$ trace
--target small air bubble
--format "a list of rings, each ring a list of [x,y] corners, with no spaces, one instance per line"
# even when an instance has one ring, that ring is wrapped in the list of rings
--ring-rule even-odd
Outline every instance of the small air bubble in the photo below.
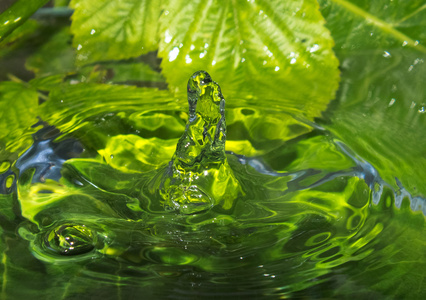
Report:
[[[112,155],[110,155],[110,159],[113,159],[115,157]]]

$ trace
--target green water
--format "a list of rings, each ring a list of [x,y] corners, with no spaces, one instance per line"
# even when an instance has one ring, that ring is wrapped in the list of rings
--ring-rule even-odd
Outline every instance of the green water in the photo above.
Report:
[[[30,128],[24,136],[32,135],[33,145],[17,158],[9,156],[2,164],[1,198],[3,295],[15,299],[44,297],[48,299],[128,299],[138,297],[146,299],[236,298],[243,299],[249,297],[262,299],[375,297],[382,298],[421,298],[425,291],[418,276],[423,276],[425,268],[425,207],[423,198],[414,198],[402,187],[396,191],[381,179],[373,167],[320,127],[294,118],[291,112],[258,107],[241,98],[240,106],[227,106],[218,86],[201,72],[190,79],[190,85],[202,81],[204,87],[195,87],[195,97],[189,92],[189,114],[187,104],[172,101],[143,107],[136,99],[115,107],[107,102],[71,115],[74,106],[79,107],[77,102],[58,101],[55,119],[63,125],[61,131],[41,121]],[[300,137],[281,139],[280,120],[299,128]],[[25,288],[17,288],[16,282],[25,282]]]

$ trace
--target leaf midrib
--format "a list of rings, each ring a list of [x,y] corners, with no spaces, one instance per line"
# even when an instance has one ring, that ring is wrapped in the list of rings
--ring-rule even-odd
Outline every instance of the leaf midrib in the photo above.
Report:
[[[422,45],[420,45],[415,41],[403,33],[396,29],[391,25],[380,19],[372,15],[366,11],[355,5],[351,3],[346,0],[331,0],[331,1],[353,13],[364,18],[366,21],[370,21],[373,25],[392,35],[394,37],[402,42],[407,42],[407,45],[421,52],[426,53],[426,48]]]

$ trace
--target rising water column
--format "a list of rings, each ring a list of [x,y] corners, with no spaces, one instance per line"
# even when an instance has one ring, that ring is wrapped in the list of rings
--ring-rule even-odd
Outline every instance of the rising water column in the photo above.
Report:
[[[225,152],[226,131],[225,112],[225,100],[217,83],[213,81],[208,73],[203,71],[198,71],[191,76],[188,82],[187,90],[189,106],[189,117],[186,128],[177,145],[176,150],[162,178],[159,190],[161,197],[164,201],[165,209],[178,210],[185,214],[200,212],[217,206],[225,210],[230,209],[241,190],[240,186],[229,166]]]

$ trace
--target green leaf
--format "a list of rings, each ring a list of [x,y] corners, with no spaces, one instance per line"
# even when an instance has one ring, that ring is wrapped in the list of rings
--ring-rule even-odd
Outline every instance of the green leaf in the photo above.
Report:
[[[8,9],[0,15],[0,43],[10,34],[17,28],[23,24],[27,19],[41,7],[46,4],[49,0],[33,0],[29,1],[21,0],[16,2]]]
[[[70,1],[71,0],[54,0],[54,6],[57,7],[68,6]]]
[[[164,82],[164,79],[161,74],[155,71],[149,66],[141,62],[133,61],[128,62],[110,63],[101,64],[105,68],[113,70],[113,82],[127,82],[137,81],[160,82]]]
[[[13,51],[25,42],[39,27],[39,23],[34,20],[29,20],[13,31],[13,33],[7,36],[0,44],[0,57],[4,57],[8,54],[13,53]]]
[[[169,0],[164,3],[164,11],[160,20],[160,49],[159,54],[163,59],[162,63],[163,73],[172,91],[182,95],[186,93],[187,80],[195,70],[207,70],[214,80],[220,83],[224,97],[237,102],[236,98],[275,99],[284,103],[288,100],[296,105],[310,118],[320,115],[334,95],[339,82],[338,62],[332,50],[333,41],[327,29],[323,26],[325,22],[318,10],[318,4],[315,0],[303,1],[299,0],[295,1],[262,0],[254,1],[197,1]]]
[[[27,60],[26,65],[27,68],[35,73],[37,77],[67,73],[76,69],[74,62],[75,62],[75,51],[71,46],[71,39],[72,37],[69,32],[69,28],[64,28],[55,34],[46,42]]]
[[[396,177],[401,181],[404,187],[414,195],[426,195],[424,180],[426,176],[426,140],[423,135],[426,130],[426,92],[422,78],[426,78],[426,49],[424,45],[426,41],[426,12],[423,0],[407,1],[379,1],[369,2],[365,1],[321,0],[321,9],[327,21],[327,25],[336,41],[335,51],[341,62],[342,80],[337,96],[337,100],[330,112],[331,123],[325,125],[332,133],[347,144],[359,155],[372,164],[386,181],[397,187]]]
[[[72,17],[72,23],[71,30],[75,37],[73,43],[77,50],[77,63],[84,64],[96,61],[114,60],[135,57],[140,55],[157,49],[157,23],[160,12],[160,6],[158,2],[145,0],[126,0],[122,1],[116,0],[107,1],[99,0],[90,1],[74,0],[69,5],[76,10]]]
[[[9,145],[14,144],[11,150],[21,148],[22,145],[28,143],[28,139],[32,140],[30,136],[24,134],[25,131],[31,126],[37,123],[38,105],[38,96],[35,90],[20,83],[12,82],[0,82],[0,150],[3,150],[2,144],[5,144],[7,148]]]

